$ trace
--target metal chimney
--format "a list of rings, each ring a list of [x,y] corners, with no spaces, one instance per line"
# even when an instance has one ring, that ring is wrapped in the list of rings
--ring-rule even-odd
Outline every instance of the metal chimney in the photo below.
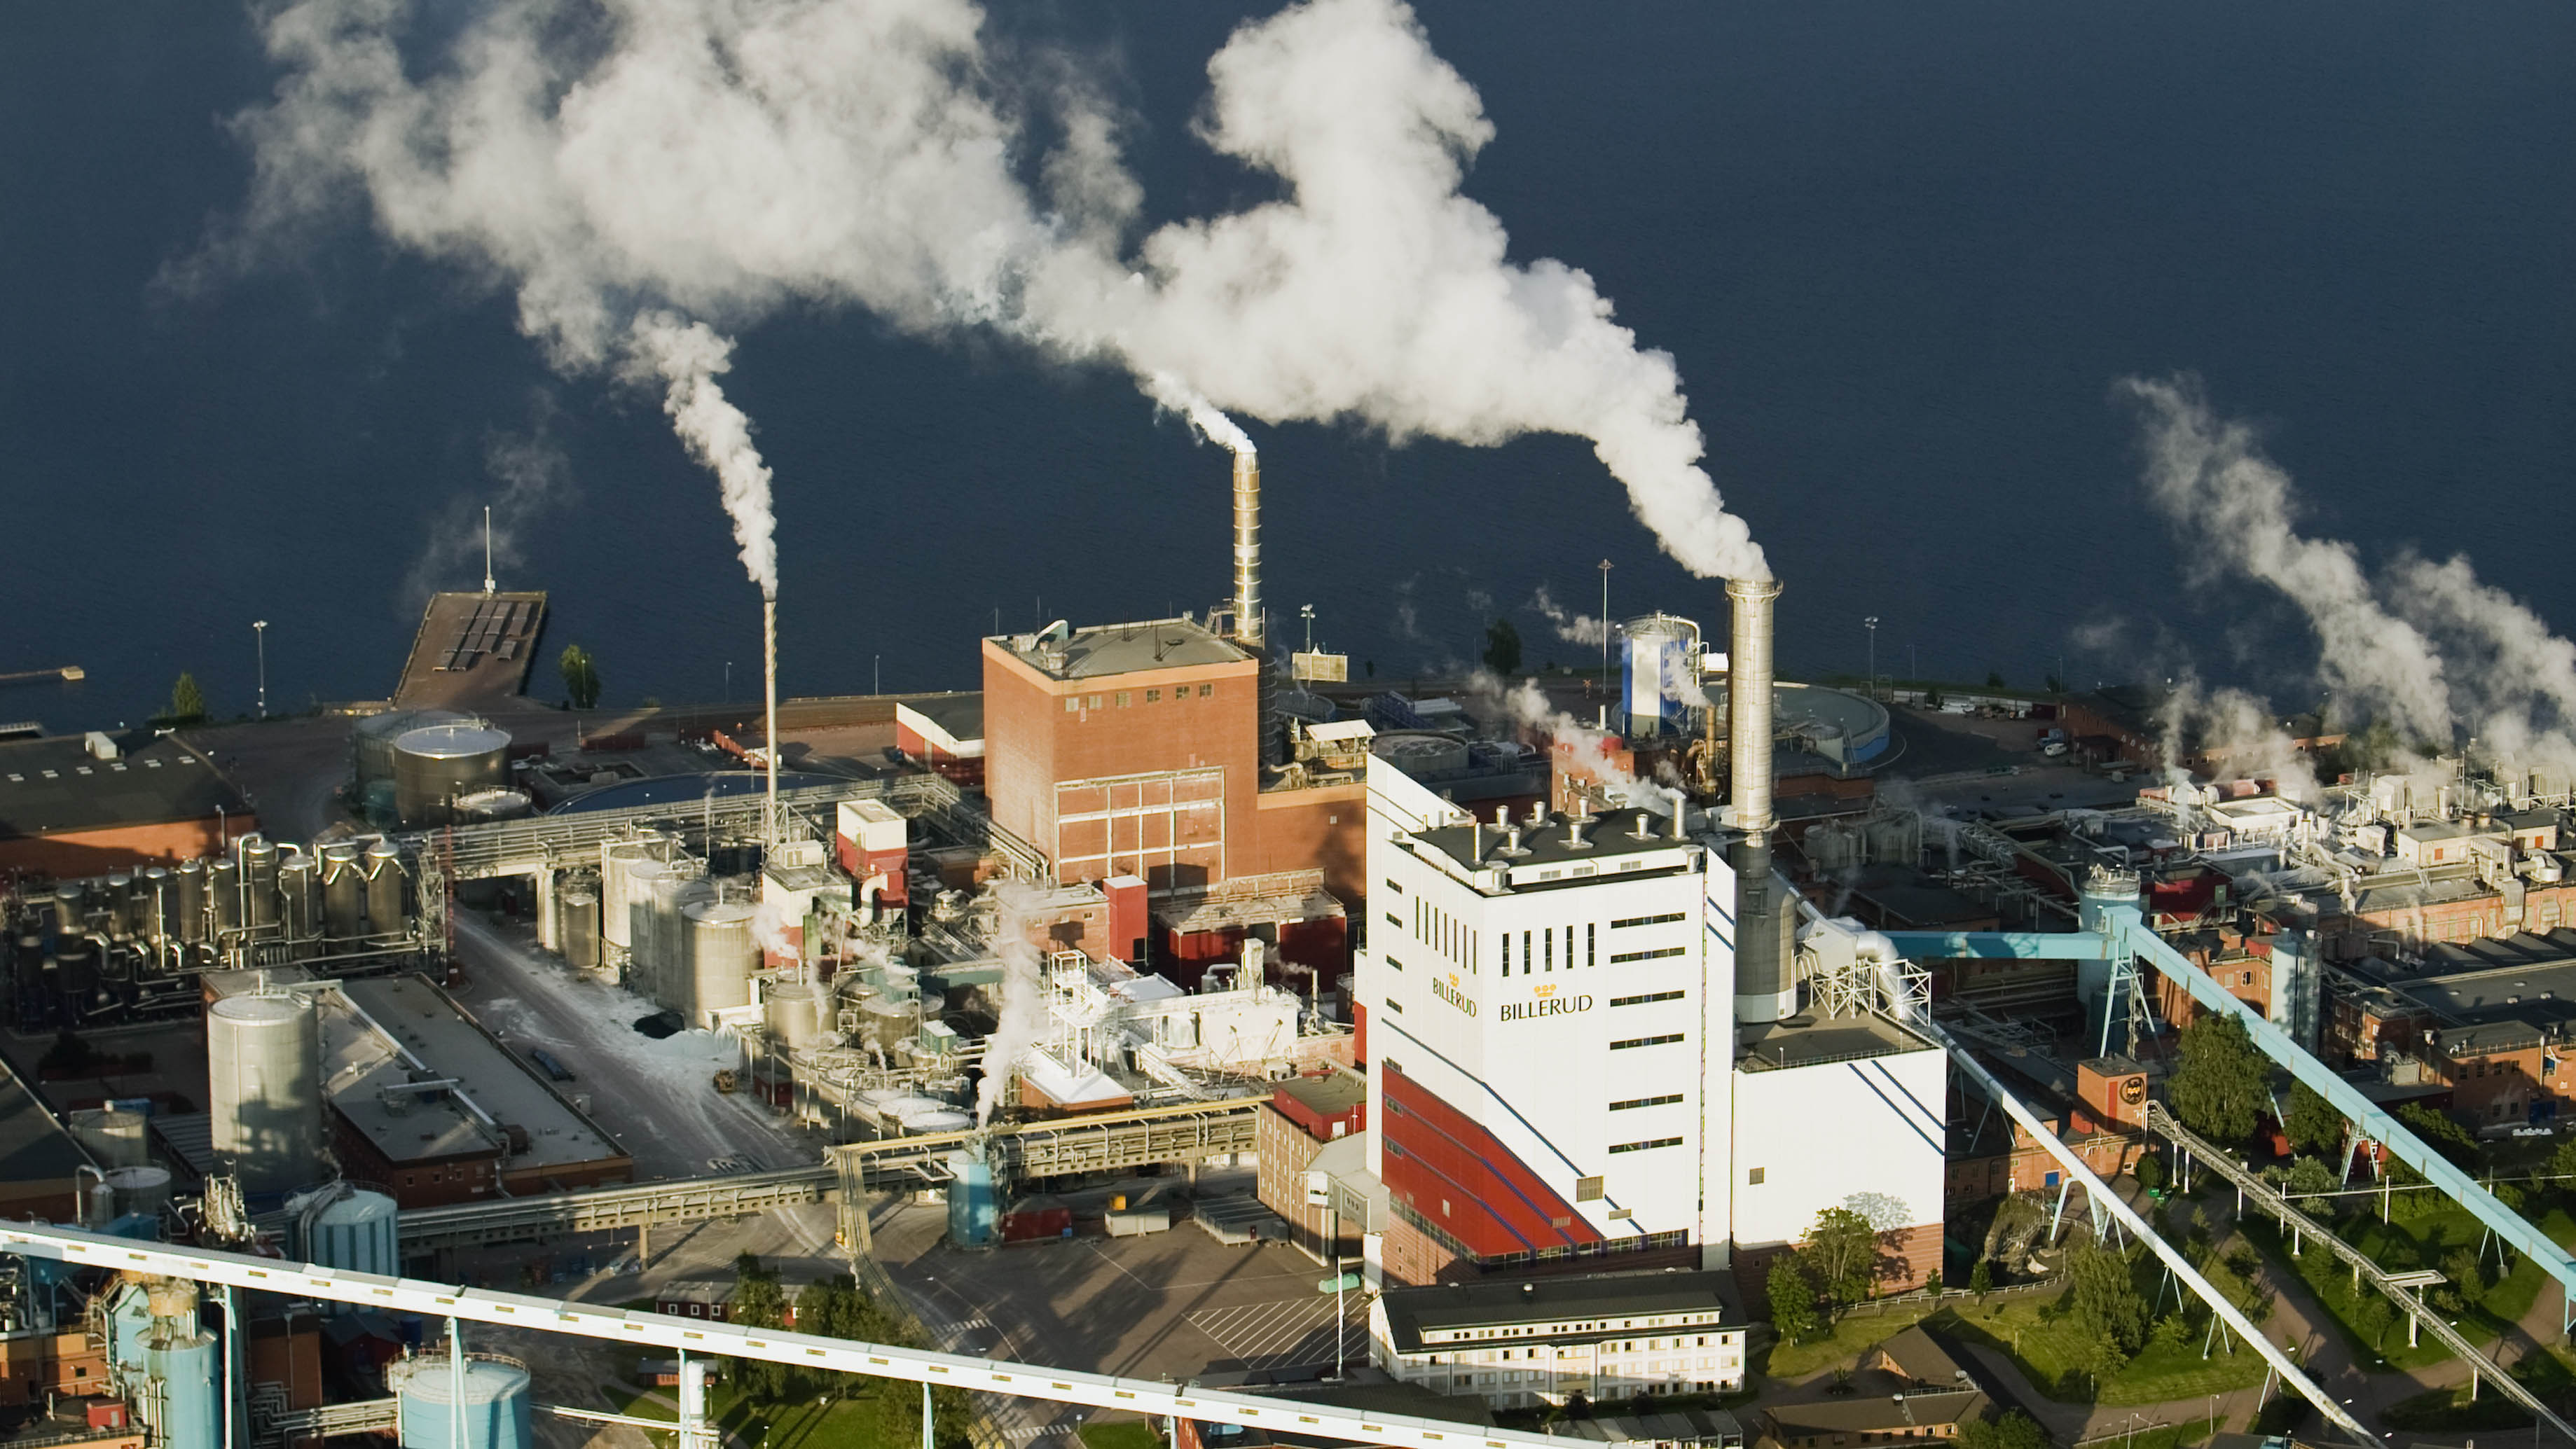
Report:
[[[1736,1016],[1739,1024],[1766,1024],[1794,1015],[1797,1003],[1790,951],[1783,941],[1795,918],[1774,880],[1769,843],[1773,828],[1773,618],[1781,584],[1771,579],[1735,579],[1726,584],[1731,607],[1729,703],[1731,819],[1743,836],[1728,852],[1737,879]]]

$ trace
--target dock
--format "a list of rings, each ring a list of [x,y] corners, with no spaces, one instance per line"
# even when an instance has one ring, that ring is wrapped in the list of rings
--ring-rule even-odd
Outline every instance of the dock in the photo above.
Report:
[[[440,592],[429,600],[392,701],[397,708],[443,708],[471,712],[522,694],[546,616],[547,594],[540,592]]]
[[[0,673],[0,685],[6,685],[45,681],[77,682],[86,678],[85,669],[77,664],[57,667],[4,673]]]

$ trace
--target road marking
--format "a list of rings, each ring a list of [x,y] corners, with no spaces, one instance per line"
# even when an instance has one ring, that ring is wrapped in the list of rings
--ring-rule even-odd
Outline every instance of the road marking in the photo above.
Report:
[[[1188,1315],[1187,1321],[1209,1335],[1248,1368],[1284,1367],[1331,1362],[1335,1354],[1334,1304],[1330,1297],[1315,1297],[1205,1310]],[[1351,1302],[1343,1331],[1344,1352],[1362,1352],[1365,1339],[1365,1311],[1358,1302]]]

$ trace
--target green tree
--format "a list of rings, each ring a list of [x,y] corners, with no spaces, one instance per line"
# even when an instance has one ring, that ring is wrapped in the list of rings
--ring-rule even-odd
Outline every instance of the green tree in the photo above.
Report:
[[[1991,1292],[1994,1286],[1992,1265],[1989,1259],[1981,1257],[1972,1266],[1967,1286],[1969,1290],[1981,1296]]]
[[[1824,1208],[1818,1214],[1802,1250],[1824,1295],[1837,1303],[1850,1304],[1866,1297],[1876,1274],[1880,1246],[1877,1230],[1858,1212],[1840,1206]]]
[[[2094,1242],[2072,1248],[2065,1263],[2069,1286],[2061,1307],[2085,1342],[2083,1368],[2101,1378],[2112,1376],[2144,1343],[2150,1326],[2150,1308],[2137,1287],[2131,1263],[2122,1253]]]
[[[1993,1420],[1973,1420],[1959,1426],[1955,1438],[1958,1449],[2049,1449],[2050,1442],[2044,1429],[2026,1411],[2016,1408]]]
[[[787,1326],[787,1299],[774,1271],[764,1267],[756,1255],[744,1252],[736,1261],[736,1288],[727,1305],[728,1321],[749,1328],[778,1329]],[[746,1398],[771,1403],[805,1396],[804,1376],[785,1364],[744,1358],[733,1365],[734,1382]]]
[[[1989,671],[1986,682],[1988,687],[1999,689],[2006,687],[2006,681],[1999,671]]]
[[[2304,1082],[2293,1084],[2283,1129],[2296,1149],[2321,1154],[2340,1149],[2347,1126],[2346,1119],[2338,1109]]]
[[[570,644],[562,651],[558,661],[559,673],[565,686],[568,701],[575,710],[588,710],[595,707],[601,692],[601,678],[594,659],[588,651],[578,644]]]
[[[2131,1172],[2141,1187],[2152,1191],[2163,1186],[2167,1176],[2165,1165],[2162,1159],[2152,1154],[2143,1154],[2133,1166]]]
[[[2294,1160],[2283,1182],[2286,1191],[2293,1194],[2307,1194],[2331,1192],[2342,1186],[2333,1169],[2314,1157],[2302,1156]]]
[[[2376,1291],[2362,1294],[2354,1304],[2353,1315],[2354,1327],[2376,1350],[2393,1318],[2394,1311],[2388,1300]]]
[[[1821,1326],[1815,1291],[1795,1253],[1781,1253],[1770,1265],[1766,1279],[1771,1321],[1784,1342],[1799,1343],[1813,1337]]]
[[[1522,642],[1516,628],[1507,618],[1496,618],[1488,625],[1482,658],[1486,666],[1498,675],[1509,676],[1519,669],[1522,658]]]
[[[2168,1083],[2166,1095],[2182,1124],[2222,1145],[2235,1146],[2249,1138],[2267,1098],[2272,1064],[2255,1046],[2242,1024],[2231,1014],[2209,1013],[2185,1028],[2178,1045],[2179,1063]]]
[[[191,672],[182,672],[175,681],[168,711],[163,718],[166,723],[177,726],[200,722],[208,716],[208,706],[203,691]]]

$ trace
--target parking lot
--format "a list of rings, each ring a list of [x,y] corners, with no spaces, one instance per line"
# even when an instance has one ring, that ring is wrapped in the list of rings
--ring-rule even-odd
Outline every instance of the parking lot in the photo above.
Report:
[[[1325,1272],[1311,1257],[1282,1244],[1226,1246],[1185,1221],[1162,1233],[1132,1238],[1075,1237],[964,1253],[945,1244],[945,1208],[910,1204],[880,1213],[875,1231],[878,1255],[944,1348],[1054,1366],[1146,1378],[1186,1379],[1217,1371],[1332,1362],[1334,1298],[1316,1290]],[[1354,1361],[1365,1357],[1361,1296],[1351,1293],[1346,1343]]]

